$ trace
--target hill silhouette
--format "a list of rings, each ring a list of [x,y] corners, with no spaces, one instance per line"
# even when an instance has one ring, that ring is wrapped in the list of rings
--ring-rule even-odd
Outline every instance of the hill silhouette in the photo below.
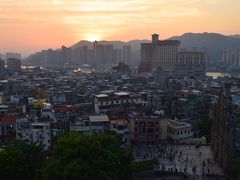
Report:
[[[180,50],[197,51],[206,51],[209,57],[209,61],[213,64],[217,64],[220,61],[221,57],[221,51],[225,48],[231,48],[240,47],[240,35],[238,35],[226,36],[221,34],[215,33],[209,33],[206,32],[202,33],[186,33],[180,36],[174,36],[168,39],[176,39],[181,41],[181,43]],[[135,61],[139,62],[140,60],[140,51],[141,43],[146,43],[151,41],[149,40],[132,40],[127,42],[119,41],[107,41],[103,40],[105,41],[98,41],[98,44],[105,45],[109,44],[113,45],[116,49],[122,48],[123,45],[131,45],[132,49],[132,53],[133,61]],[[41,57],[41,53],[43,52],[38,52],[31,55],[23,61],[29,64],[41,65],[42,62]],[[84,46],[88,46],[90,49],[93,48],[93,43],[89,41],[83,40],[69,47],[73,50],[77,49],[79,47]]]

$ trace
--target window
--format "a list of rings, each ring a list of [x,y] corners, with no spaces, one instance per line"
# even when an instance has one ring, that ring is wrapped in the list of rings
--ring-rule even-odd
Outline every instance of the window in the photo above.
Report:
[[[153,127],[154,125],[154,123],[153,122],[149,122],[148,125],[148,127]]]
[[[147,133],[153,133],[154,131],[154,129],[150,128],[152,129],[147,129]]]
[[[139,126],[141,127],[145,125],[144,124],[143,122],[139,122]]]

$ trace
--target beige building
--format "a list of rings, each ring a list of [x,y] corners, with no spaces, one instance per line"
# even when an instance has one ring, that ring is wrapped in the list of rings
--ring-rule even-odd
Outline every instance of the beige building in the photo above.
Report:
[[[166,72],[168,77],[171,76],[177,77],[192,76],[201,76],[205,75],[206,64],[205,59],[205,54],[202,52],[179,52],[180,42],[179,40],[159,40],[159,34],[152,34],[152,43],[141,43],[141,62],[139,68],[139,72],[155,72],[155,70],[160,69],[164,72]]]
[[[174,71],[174,70],[178,55],[178,49],[180,45],[180,41],[176,40],[166,40],[160,41],[159,39],[159,35],[153,33],[152,38],[152,42],[150,43],[145,43],[141,44],[141,64],[142,66],[146,66],[144,70],[143,71],[150,71],[155,69],[156,68],[161,67],[169,71]]]
[[[130,120],[130,131],[129,129],[130,134],[130,138],[132,143],[139,144],[157,144],[163,141],[167,140],[167,125],[168,127],[167,119],[165,119],[157,117],[135,117]]]
[[[194,76],[204,76],[205,74],[206,65],[205,58],[205,54],[202,52],[179,52],[178,55],[178,57],[175,69],[176,71],[176,75],[179,76],[183,76],[187,75]]]
[[[95,95],[94,100],[94,106],[96,114],[105,114],[109,111],[113,109],[117,109],[123,105],[126,104],[140,104],[147,107],[148,106],[148,102],[144,101],[142,97],[136,94],[131,94],[127,92],[113,92],[115,93],[107,94],[101,94]]]

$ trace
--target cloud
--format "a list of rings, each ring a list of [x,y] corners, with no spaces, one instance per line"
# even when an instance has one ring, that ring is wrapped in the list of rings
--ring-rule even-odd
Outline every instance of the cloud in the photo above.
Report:
[[[223,18],[234,20],[239,25],[236,13],[229,11],[225,13],[225,9],[237,9],[236,2],[240,2],[239,0],[151,0],[22,0],[0,0],[0,25],[1,29],[11,30],[11,34],[7,39],[11,39],[14,32],[17,39],[19,33],[33,30],[32,35],[34,38],[35,33],[41,34],[40,28],[45,27],[45,32],[42,36],[47,36],[46,39],[50,39],[51,35],[62,29],[64,29],[55,40],[59,37],[64,37],[68,35],[72,40],[74,35],[77,38],[84,38],[84,34],[96,34],[100,37],[106,38],[121,34],[124,38],[124,34],[128,34],[127,38],[129,39],[136,34],[147,33],[148,35],[152,31],[162,31],[166,30],[166,34],[169,32],[177,32],[180,28],[190,32],[194,28],[202,27],[207,28],[211,24],[218,22],[219,17],[226,16]],[[225,24],[221,22],[221,27]],[[7,36],[7,32],[3,35]]]
[[[0,10],[2,13],[0,14],[1,22],[12,24],[41,24],[46,26],[49,24],[61,24],[69,27],[70,31],[74,33],[74,34],[84,32],[94,32],[98,31],[106,36],[109,34],[121,31],[128,31],[128,29],[133,29],[137,27],[148,28],[154,28],[154,26],[159,26],[165,23],[173,22],[175,18],[184,17],[194,17],[202,15],[204,13],[200,9],[194,6],[200,1],[198,0],[117,0],[60,0],[42,0],[37,2],[29,0],[20,1],[14,0],[2,0],[0,3]],[[9,17],[2,17],[6,15]]]

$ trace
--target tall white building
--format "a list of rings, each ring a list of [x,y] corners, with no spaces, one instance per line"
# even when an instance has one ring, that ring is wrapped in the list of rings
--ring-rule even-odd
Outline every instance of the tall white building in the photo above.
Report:
[[[4,59],[3,60],[5,59],[4,55],[0,53],[0,59]]]
[[[5,63],[5,61],[0,58],[0,73],[4,71]]]
[[[99,45],[97,41],[94,41],[93,44],[94,57],[94,61],[93,65],[95,68],[99,68],[99,66],[101,66],[104,62],[104,45]]]
[[[131,66],[132,66],[132,62],[131,51],[131,46],[129,45],[124,45],[123,48],[123,62],[128,65]]]
[[[8,52],[6,54],[6,59],[12,58],[21,60],[21,54],[20,53]]]
[[[104,48],[104,62],[101,63],[104,64],[108,66],[112,65],[113,63],[113,45],[105,45]]]
[[[113,52],[113,57],[114,61],[112,62],[115,64],[119,64],[117,63],[122,62],[123,57],[122,59],[122,49],[114,49]]]
[[[51,132],[50,123],[48,122],[35,122],[37,123],[32,123],[31,126],[32,138],[32,142],[34,142],[38,144],[41,144],[45,150],[49,149],[51,144]]]
[[[88,46],[82,46],[80,49],[80,60],[81,64],[88,64]]]
[[[50,65],[51,63],[51,65],[56,63],[54,59],[54,50],[50,49],[46,50],[43,50],[42,53],[42,59],[45,66]]]
[[[50,122],[31,122],[26,118],[21,118],[16,120],[16,139],[20,139],[26,141],[24,142],[30,143],[32,142],[41,145],[46,150],[50,148],[51,144],[51,131]]]
[[[8,70],[13,72],[20,71],[21,71],[21,60],[20,59],[12,58],[8,58],[7,61],[7,66]]]
[[[240,48],[227,48],[222,51],[222,58],[221,65],[222,67],[227,69],[228,70],[239,70],[240,68]]]
[[[95,133],[98,134],[103,133],[110,130],[110,121],[107,115],[100,115],[96,116],[89,116],[86,118],[77,120],[76,122],[70,123],[70,132],[76,132],[86,134],[91,134]]]

